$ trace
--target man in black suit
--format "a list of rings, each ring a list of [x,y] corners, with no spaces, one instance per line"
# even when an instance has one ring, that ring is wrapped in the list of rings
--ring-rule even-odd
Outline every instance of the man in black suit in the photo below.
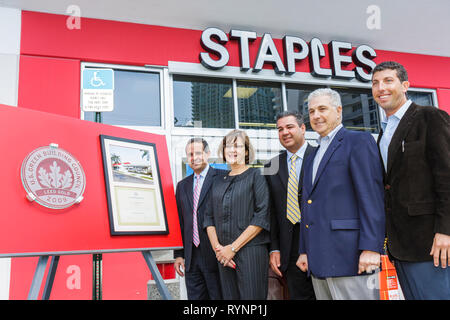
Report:
[[[208,195],[214,176],[222,171],[213,168],[208,165],[208,159],[210,155],[209,147],[206,141],[201,138],[191,138],[186,145],[186,153],[189,166],[193,169],[194,173],[180,181],[177,185],[176,192],[176,199],[183,242],[183,248],[174,252],[176,272],[181,276],[185,276],[187,295],[189,300],[217,300],[222,299],[217,260],[214,252],[211,247],[207,234],[203,226],[205,208],[208,208]]]
[[[394,261],[402,290],[406,299],[450,299],[450,119],[449,115],[444,111],[434,107],[417,105],[407,98],[406,93],[409,87],[408,76],[404,67],[396,62],[388,61],[381,63],[374,68],[372,79],[372,93],[375,100],[384,111],[382,115],[382,130],[378,142],[384,168],[387,244],[388,254]]]
[[[306,130],[301,113],[287,111],[277,115],[277,126],[280,142],[286,149],[264,166],[271,197],[271,231],[270,264],[271,269],[280,277],[284,275],[288,286],[289,298],[299,300],[314,300],[315,296],[311,279],[306,272],[301,271],[296,265],[299,254],[299,233],[300,217],[296,218],[289,216],[288,211],[288,182],[292,167],[291,158],[295,153],[296,157],[294,166],[297,183],[298,194],[296,195],[298,202],[294,206],[298,208],[301,201],[301,187],[302,165],[305,158],[315,149],[305,142],[304,134]],[[299,208],[297,213],[301,215]]]

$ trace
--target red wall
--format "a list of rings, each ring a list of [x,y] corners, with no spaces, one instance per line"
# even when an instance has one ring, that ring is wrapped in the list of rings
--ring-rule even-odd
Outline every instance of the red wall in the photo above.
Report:
[[[130,252],[128,253],[113,253],[103,254],[102,283],[102,298],[105,300],[143,300],[147,299],[147,281],[153,278],[143,258],[141,253]],[[93,282],[93,274],[92,255],[69,255],[65,256],[61,256],[59,262],[50,299],[65,300],[88,300],[92,299]],[[11,266],[10,300],[22,300],[27,299],[28,294],[38,260],[37,256],[28,258],[13,258]],[[159,271],[165,279],[171,279],[175,278],[175,273],[172,264],[158,264]],[[39,296],[41,298],[47,274],[46,272],[41,290]],[[47,264],[50,265],[50,258]]]
[[[200,44],[201,31],[197,30],[182,29],[86,18],[81,18],[81,29],[69,30],[66,26],[67,16],[23,11],[22,16],[21,47],[18,106],[79,118],[80,114],[80,61],[111,63],[142,66],[147,64],[167,66],[169,61],[174,61],[199,63],[198,56],[203,50]],[[376,62],[395,60],[403,64],[408,71],[412,86],[436,89],[440,108],[450,112],[450,58],[443,57],[377,50]],[[120,282],[115,290],[107,284],[105,276],[105,286],[111,290],[111,295],[105,292],[104,297],[123,299],[136,296],[120,293],[130,283],[125,280]],[[229,66],[239,66],[239,48],[236,41],[231,41],[226,45],[230,55]],[[124,259],[141,268],[146,268],[140,254],[133,253],[126,256],[117,254],[116,263]],[[251,62],[256,58],[260,38],[250,45]],[[79,263],[87,266],[91,261],[84,256],[64,257],[66,261],[79,258]],[[304,60],[297,63],[297,71],[309,72],[308,62]],[[148,274],[144,272],[135,274],[141,284],[148,279]],[[19,264],[14,258],[12,288],[17,279],[15,271]],[[81,297],[77,295],[64,295],[63,291],[57,291],[54,296],[73,298]],[[114,261],[105,258],[105,272],[116,267],[107,265]],[[280,54],[282,54],[281,39],[274,39]],[[32,268],[28,266],[22,270],[28,275]],[[323,67],[329,67],[328,59],[323,59]],[[118,272],[115,281],[123,277]],[[82,297],[89,299],[90,293]],[[12,297],[21,296],[14,293]],[[300,30],[298,36],[303,37]],[[273,68],[269,65],[264,68]]]
[[[447,111],[450,115],[450,89],[442,88],[437,88],[437,96],[439,103],[439,108],[440,108]]]
[[[21,55],[20,57],[18,106],[36,110],[68,116],[76,118],[80,118],[80,60],[57,58],[50,58],[35,56]]]
[[[21,47],[21,55],[19,81],[19,107],[27,107],[72,116],[78,118],[80,113],[80,61],[89,61],[130,65],[158,65],[167,66],[169,61],[199,63],[199,53],[204,51],[200,44],[201,31],[86,18],[81,18],[81,28],[71,30],[66,27],[67,16],[23,11],[22,16]],[[411,85],[417,87],[439,89],[450,89],[450,58],[444,57],[377,50],[376,62],[394,60],[403,64],[408,71]],[[229,41],[226,46],[230,54],[229,66],[239,66],[239,47],[236,41]],[[447,95],[438,94],[439,107],[450,112],[450,101]],[[250,60],[254,61],[259,47],[260,37],[250,45]],[[296,71],[309,72],[309,65],[307,59],[297,63]],[[283,52],[281,39],[274,39],[280,54]],[[329,67],[328,59],[322,59],[323,67]],[[271,64],[264,67],[271,69]],[[354,68],[352,64],[347,68]]]

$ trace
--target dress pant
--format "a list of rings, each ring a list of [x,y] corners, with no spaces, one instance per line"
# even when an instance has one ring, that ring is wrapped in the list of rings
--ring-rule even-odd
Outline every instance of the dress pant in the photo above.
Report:
[[[435,267],[433,261],[421,262],[406,262],[395,260],[394,263],[402,291],[406,300],[450,300],[450,266],[447,266],[447,268]]]
[[[367,275],[344,277],[332,277],[323,279],[312,276],[312,280],[317,300],[380,300],[379,285],[378,286],[379,277],[379,269],[373,273]]]
[[[185,281],[188,299],[191,300],[221,300],[222,296],[219,275],[218,271],[212,272],[204,264],[204,260],[201,256],[201,250],[193,245],[190,271],[185,273]],[[208,246],[209,244],[203,244]]]
[[[219,264],[219,270],[223,295],[225,300],[266,300],[268,292],[268,271],[269,267],[268,250],[267,245],[255,245],[253,246],[244,246],[237,252],[233,259],[236,264],[236,268],[225,267]]]
[[[291,300],[314,300],[316,299],[312,283],[311,277],[308,277],[306,272],[301,271],[296,265],[299,255],[298,251],[299,245],[299,236],[300,224],[296,223],[293,229],[293,235],[291,251],[287,269],[285,273],[286,281],[288,286],[289,298]]]

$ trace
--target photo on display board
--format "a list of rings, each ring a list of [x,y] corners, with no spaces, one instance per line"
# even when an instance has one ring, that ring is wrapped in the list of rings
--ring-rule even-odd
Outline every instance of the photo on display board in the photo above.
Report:
[[[137,141],[115,137],[100,135],[102,151],[109,215],[111,235],[168,234],[167,220],[158,164],[155,144],[141,141]]]

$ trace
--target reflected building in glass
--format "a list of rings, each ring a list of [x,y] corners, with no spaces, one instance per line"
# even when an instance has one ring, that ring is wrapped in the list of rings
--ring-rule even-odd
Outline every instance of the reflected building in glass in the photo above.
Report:
[[[182,76],[174,76],[173,82],[174,86],[174,125],[178,127],[190,127],[219,128],[234,128],[234,114],[232,90],[232,84],[231,80],[222,79],[218,80],[211,78],[205,78]]]
[[[282,109],[282,98],[280,84],[260,83],[238,82],[237,91],[238,99],[239,121],[239,128],[256,129],[274,129],[276,125],[276,116]]]
[[[342,111],[343,125],[348,129],[366,131],[372,133],[378,133],[380,129],[380,124],[378,108],[369,90],[357,89],[350,90],[337,88],[331,88],[340,94],[343,109]],[[287,86],[287,90],[288,110],[298,110],[302,112],[307,130],[312,130],[310,124],[307,101],[308,95],[317,88],[302,89],[302,88]]]
[[[206,128],[234,128],[235,124],[233,91],[231,81],[224,80],[206,79],[176,76],[174,79],[174,88],[175,126],[189,127],[200,126]],[[280,84],[275,84],[259,82],[238,81],[236,90],[237,94],[237,106],[239,122],[239,127],[246,129],[271,129],[275,128],[275,124],[276,114],[282,110],[282,97]]]
[[[201,122],[201,127],[212,128],[234,128],[234,113],[232,112],[233,108],[233,104],[231,84],[208,83],[196,82],[192,82],[191,96],[192,112],[192,121],[194,121],[193,125],[196,126],[196,122]]]

